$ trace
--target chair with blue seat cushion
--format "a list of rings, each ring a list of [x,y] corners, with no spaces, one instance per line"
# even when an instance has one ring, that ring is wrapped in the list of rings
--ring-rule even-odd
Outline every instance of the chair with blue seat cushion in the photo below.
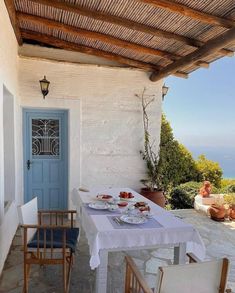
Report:
[[[79,235],[79,228],[74,227],[74,215],[77,212],[73,210],[63,211],[55,210],[49,211],[38,211],[37,206],[37,197],[24,205],[18,207],[18,212],[21,225],[23,229],[24,241],[23,245],[24,247],[24,287],[23,292],[28,293],[28,283],[30,268],[31,264],[48,265],[62,265],[63,271],[63,288],[65,293],[69,293],[69,285],[71,272],[71,268],[73,263],[73,255],[75,251]]]
[[[46,245],[46,248],[51,248],[51,239],[53,239],[53,248],[62,248],[63,240],[63,229],[55,228],[57,229],[46,228],[44,231],[44,228],[39,228],[35,233],[32,239],[28,242],[27,246],[30,248],[37,248],[38,244],[40,248],[44,248],[44,245]],[[66,229],[65,234],[66,232],[66,248],[69,248],[74,254],[76,247],[77,241],[79,233],[79,228],[72,228],[70,229]],[[44,239],[44,233],[46,233],[45,237],[46,241]]]

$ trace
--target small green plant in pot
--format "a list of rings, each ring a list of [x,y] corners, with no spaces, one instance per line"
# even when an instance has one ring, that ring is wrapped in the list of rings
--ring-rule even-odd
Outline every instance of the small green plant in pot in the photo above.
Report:
[[[149,119],[147,111],[148,106],[154,101],[154,95],[148,95],[145,93],[146,89],[144,89],[141,95],[135,95],[140,98],[142,103],[143,118],[144,134],[144,150],[140,152],[144,161],[146,162],[147,174],[147,178],[140,180],[145,187],[141,189],[141,194],[150,200],[162,207],[165,207],[165,199],[164,194],[162,188],[162,174],[159,173],[159,151],[156,151],[155,141],[152,141],[150,136],[149,129]]]
[[[224,199],[225,203],[229,205],[228,214],[228,215],[230,219],[231,220],[235,220],[235,193],[224,194]]]

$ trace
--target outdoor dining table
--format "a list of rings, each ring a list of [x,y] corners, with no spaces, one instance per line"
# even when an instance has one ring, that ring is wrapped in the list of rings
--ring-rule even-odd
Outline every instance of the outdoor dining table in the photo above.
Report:
[[[107,277],[108,251],[125,251],[130,250],[153,249],[153,248],[170,246],[174,247],[174,264],[186,263],[186,252],[192,252],[198,257],[203,259],[205,254],[205,247],[201,238],[197,230],[191,225],[186,223],[181,219],[152,202],[148,200],[133,190],[128,188],[111,188],[105,189],[99,188],[89,190],[89,192],[78,191],[78,210],[81,223],[88,241],[90,253],[90,265],[91,269],[97,269],[96,274],[96,293],[105,293],[107,289]],[[96,195],[101,194],[108,194],[117,199],[121,191],[130,192],[134,195],[133,201],[146,201],[150,207],[153,217],[143,224],[138,225],[124,224],[119,224],[114,220],[116,216],[120,216],[127,208],[120,209],[116,212],[112,212],[108,210],[94,210],[87,206],[89,203],[97,201]]]

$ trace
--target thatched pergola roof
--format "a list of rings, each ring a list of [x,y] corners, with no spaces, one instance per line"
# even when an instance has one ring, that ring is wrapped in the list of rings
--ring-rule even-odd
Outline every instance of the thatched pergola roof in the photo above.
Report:
[[[38,43],[68,50],[75,51],[106,58],[130,66],[153,72],[150,77],[153,82],[172,74],[187,78],[188,74],[201,67],[208,68],[210,63],[224,56],[233,56],[235,49],[235,0],[171,0],[50,0],[5,0],[9,15],[19,43],[33,41]]]

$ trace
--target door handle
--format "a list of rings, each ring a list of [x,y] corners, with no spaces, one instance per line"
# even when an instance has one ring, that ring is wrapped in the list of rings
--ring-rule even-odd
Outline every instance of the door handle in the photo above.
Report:
[[[30,165],[33,163],[29,160],[27,160],[27,169],[30,170]]]

